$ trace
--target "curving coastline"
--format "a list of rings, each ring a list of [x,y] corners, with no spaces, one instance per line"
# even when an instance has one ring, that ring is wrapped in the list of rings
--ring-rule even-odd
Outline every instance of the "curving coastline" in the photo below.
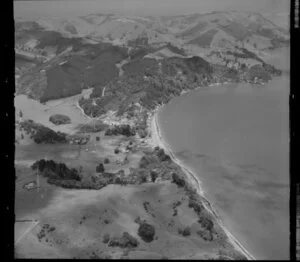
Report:
[[[207,211],[213,215],[220,226],[224,231],[228,237],[229,240],[236,250],[240,251],[248,260],[256,260],[254,256],[236,239],[236,237],[227,230],[222,221],[212,206],[212,204],[208,201],[202,188],[200,179],[185,165],[178,159],[170,148],[170,147],[163,138],[160,131],[158,123],[158,118],[157,120],[159,109],[160,111],[161,105],[154,110],[149,119],[150,124],[149,128],[150,134],[148,141],[147,141],[149,145],[153,147],[158,146],[164,149],[164,150],[171,158],[173,162],[180,166],[183,171],[187,176],[187,180],[191,183],[198,193],[204,200],[203,204]]]

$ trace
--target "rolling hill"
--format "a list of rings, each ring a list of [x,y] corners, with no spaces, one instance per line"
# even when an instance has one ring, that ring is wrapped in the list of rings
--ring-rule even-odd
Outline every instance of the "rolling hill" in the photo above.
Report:
[[[24,65],[25,69],[18,71],[18,80],[17,93],[25,93],[43,102],[54,99],[71,96],[81,93],[83,88],[94,87],[94,93],[101,93],[103,88],[109,83],[124,74],[128,76],[148,72],[161,72],[160,61],[168,63],[174,58],[187,59],[194,56],[201,57],[211,64],[236,70],[253,66],[264,64],[263,56],[273,49],[289,44],[289,36],[287,30],[280,27],[265,18],[260,13],[233,12],[214,12],[207,14],[199,14],[157,17],[127,17],[119,15],[98,13],[66,20],[62,18],[40,19],[33,21],[16,21],[15,30],[16,49],[25,51],[29,54],[40,54],[47,58],[43,63],[39,63],[33,67]],[[41,71],[43,75],[43,84],[35,80]],[[190,71],[188,66],[185,70]],[[35,86],[38,82],[40,86]]]

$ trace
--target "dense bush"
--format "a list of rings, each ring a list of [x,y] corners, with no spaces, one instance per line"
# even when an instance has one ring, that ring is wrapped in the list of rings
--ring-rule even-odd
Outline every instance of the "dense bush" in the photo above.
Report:
[[[40,172],[46,177],[57,179],[72,180],[80,181],[82,179],[81,178],[78,171],[77,170],[73,168],[69,169],[64,163],[57,163],[52,160],[46,160],[42,159],[37,161],[30,167],[34,170],[38,170]]]
[[[146,242],[150,242],[153,241],[155,233],[155,230],[153,226],[145,222],[141,222],[143,223],[140,223],[138,231],[138,235],[140,236],[142,240]]]
[[[43,143],[51,143],[49,144],[58,143],[66,143],[67,141],[67,137],[66,133],[56,132],[51,129],[40,124],[38,124],[31,120],[27,120],[20,123],[20,130],[24,129],[26,133],[30,134],[31,138],[35,141],[34,142],[38,144]]]

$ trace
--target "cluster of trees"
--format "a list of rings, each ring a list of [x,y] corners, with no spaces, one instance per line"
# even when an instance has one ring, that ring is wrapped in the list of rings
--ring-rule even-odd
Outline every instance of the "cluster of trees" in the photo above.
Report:
[[[138,234],[141,238],[144,241],[148,243],[153,241],[155,234],[155,230],[154,226],[153,226],[149,224],[145,221],[140,221],[138,230]]]
[[[201,215],[198,221],[199,225],[200,223],[202,227],[209,231],[211,231],[214,225],[214,224],[211,218],[202,215],[202,217]]]
[[[35,143],[39,144],[43,143],[48,144],[60,143],[64,143],[68,142],[67,138],[67,134],[60,132],[56,132],[53,130],[40,124],[38,124],[31,120],[27,120],[22,122],[21,121],[20,128],[25,130],[31,137],[34,141]]]
[[[77,169],[73,168],[69,168],[63,163],[57,163],[52,160],[48,160],[42,159],[37,161],[30,167],[34,170],[37,170],[44,176],[48,178],[56,179],[69,180],[81,181],[81,177]]]
[[[68,142],[67,139],[67,135],[64,133],[60,132],[56,132],[46,127],[42,126],[39,128],[38,128],[36,132],[33,136],[33,138],[34,142],[38,144],[43,143],[47,143],[51,144],[58,143],[64,143]]]
[[[117,125],[112,127],[111,127],[106,130],[105,133],[106,136],[121,135],[127,136],[128,137],[137,135],[136,134],[135,128],[134,128],[129,125]]]

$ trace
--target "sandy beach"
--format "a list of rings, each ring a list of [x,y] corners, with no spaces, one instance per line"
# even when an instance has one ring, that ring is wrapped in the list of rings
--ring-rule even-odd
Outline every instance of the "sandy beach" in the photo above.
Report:
[[[246,256],[248,260],[256,260],[254,256],[247,251],[245,247],[226,229],[221,220],[212,206],[212,205],[207,199],[201,185],[201,182],[197,176],[185,165],[178,159],[175,156],[173,152],[163,138],[160,131],[158,121],[158,113],[161,107],[158,107],[151,116],[150,121],[150,137],[148,141],[149,144],[154,147],[157,146],[164,149],[165,152],[171,157],[172,161],[181,167],[183,171],[187,176],[188,181],[190,182],[197,191],[198,194],[204,198],[206,203],[203,203],[208,212],[212,214],[215,218],[223,230],[224,230],[233,246],[244,255]]]

